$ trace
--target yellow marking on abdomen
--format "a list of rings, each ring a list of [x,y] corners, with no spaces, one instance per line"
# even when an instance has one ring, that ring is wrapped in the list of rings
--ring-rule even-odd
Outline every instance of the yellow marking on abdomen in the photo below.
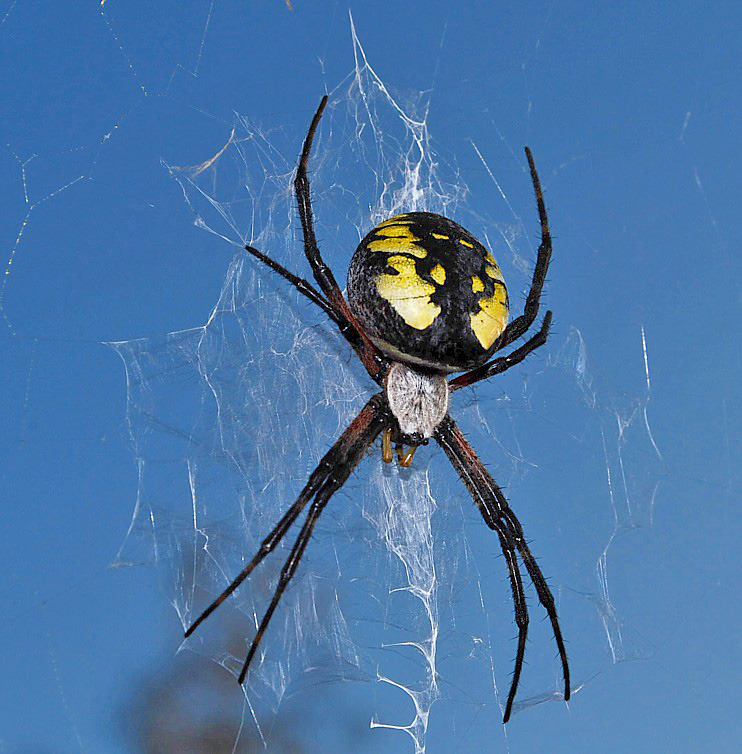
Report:
[[[431,233],[432,237],[441,240],[448,240],[450,236],[443,234]]]
[[[397,238],[391,239],[382,239],[375,241],[369,243],[367,248],[371,251],[376,252],[380,252],[392,254],[398,254],[402,252],[408,253],[418,258],[422,259],[427,256],[427,252],[423,249],[417,246],[411,245],[407,239]]]
[[[386,221],[383,222],[376,226],[376,228],[384,228],[393,225],[397,224],[402,225],[406,225],[411,224],[414,220],[404,219],[409,216],[406,214],[399,214],[401,215],[394,216]]]
[[[444,285],[446,278],[446,274],[445,270],[439,262],[432,269],[430,274],[434,281],[440,285]]]
[[[472,293],[478,293],[484,291],[485,287],[481,279],[477,276],[472,276]]]
[[[419,258],[425,258],[428,252],[413,243],[422,239],[413,234],[407,226],[396,224],[383,224],[387,227],[380,226],[375,231],[375,235],[380,236],[380,239],[369,242],[367,247],[370,251],[395,254],[405,252]]]
[[[474,245],[471,243],[467,241],[460,239],[459,238],[459,242],[463,245],[469,248],[474,248]]]
[[[499,281],[504,282],[504,278],[500,269],[496,264],[494,265],[487,264],[485,268],[486,274],[491,278]]]
[[[430,296],[436,289],[434,285],[422,279],[417,272],[414,260],[401,256],[393,256],[388,259],[388,265],[397,271],[398,275],[384,274],[379,275],[376,280],[377,293],[391,305],[409,326],[419,330],[423,330],[430,326],[441,312],[441,308],[430,301]]]
[[[480,311],[470,315],[472,330],[485,351],[488,350],[506,327],[508,319],[508,313],[507,294],[504,286],[496,286],[493,296],[479,300]]]

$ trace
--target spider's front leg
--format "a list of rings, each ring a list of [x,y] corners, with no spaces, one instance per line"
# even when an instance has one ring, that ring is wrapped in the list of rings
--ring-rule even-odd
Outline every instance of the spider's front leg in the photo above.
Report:
[[[521,559],[535,587],[539,600],[549,616],[562,665],[565,701],[570,699],[570,674],[566,651],[558,619],[554,598],[542,573],[525,540],[521,525],[498,486],[449,415],[436,428],[434,438],[444,451],[472,497],[488,527],[496,531],[508,566],[519,634],[519,639],[514,672],[506,704],[503,722],[507,722],[511,713],[523,664],[528,623],[527,608],[516,553]]]
[[[240,573],[191,625],[184,634],[186,639],[249,577],[252,572],[279,544],[311,500],[310,510],[282,570],[274,595],[251,644],[238,681],[243,682],[272,616],[285,589],[296,571],[319,516],[331,497],[345,482],[378,436],[393,420],[382,394],[373,396],[320,462],[297,499],[263,541],[258,551]]]

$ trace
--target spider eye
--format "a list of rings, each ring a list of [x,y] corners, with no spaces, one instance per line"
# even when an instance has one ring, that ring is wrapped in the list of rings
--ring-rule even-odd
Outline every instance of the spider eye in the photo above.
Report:
[[[501,271],[491,254],[469,233],[455,222],[436,214],[416,212],[396,216],[378,225],[360,243],[351,262],[348,279],[348,300],[360,323],[378,347],[393,358],[446,372],[471,369],[485,362],[496,349],[497,339],[507,325],[509,304],[507,291]]]
[[[410,433],[401,433],[400,431],[395,441],[406,446],[417,447],[429,444],[429,439],[424,438],[422,434],[418,432]]]

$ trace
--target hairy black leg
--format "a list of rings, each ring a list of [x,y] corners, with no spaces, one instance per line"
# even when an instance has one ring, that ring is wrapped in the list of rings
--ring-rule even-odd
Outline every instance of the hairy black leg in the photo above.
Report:
[[[552,319],[552,311],[547,311],[540,330],[521,346],[506,356],[499,357],[475,369],[458,376],[449,382],[449,389],[453,391],[468,386],[502,372],[523,361],[531,352],[545,344],[547,340]]]
[[[508,569],[514,608],[515,618],[519,633],[517,650],[513,673],[503,716],[503,724],[509,721],[523,666],[528,629],[529,617],[524,588],[514,545],[507,529],[493,512],[492,507],[480,498],[472,496],[487,526],[497,532],[500,544]],[[458,457],[453,448],[448,433],[443,432],[437,440],[468,488],[467,477],[467,470],[460,465]]]
[[[331,270],[323,261],[317,242],[314,230],[310,193],[310,186],[307,172],[308,162],[317,128],[328,100],[326,94],[322,99],[312,121],[303,146],[294,183],[303,233],[305,254],[311,266],[315,279],[323,292],[330,302],[336,305],[343,299],[342,294]]]
[[[342,446],[342,459],[337,459],[332,465],[329,474],[317,492],[306,519],[283,567],[272,599],[261,621],[256,634],[252,642],[239,677],[239,684],[243,683],[264,634],[285,590],[296,571],[308,543],[317,520],[329,500],[336,491],[341,488],[370,445],[389,422],[390,416],[384,398],[377,394],[367,405],[344,435],[351,434]],[[362,429],[359,433],[359,427],[353,427],[360,424]]]
[[[543,574],[529,548],[524,537],[521,525],[514,513],[508,506],[504,511],[502,516],[503,520],[507,521],[516,547],[535,587],[539,600],[546,611],[549,618],[562,665],[565,688],[564,689],[564,700],[570,700],[570,674],[564,641],[558,619],[554,598]],[[497,491],[503,502],[505,499],[498,487]]]
[[[191,625],[184,634],[187,639],[198,627],[205,620],[236,590],[262,560],[275,549],[318,488],[326,479],[329,473],[326,467],[320,466],[314,473],[296,501],[288,510],[270,533],[264,540],[253,558],[230,584]]]
[[[504,712],[503,724],[509,721],[521,673],[524,660],[529,620],[528,610],[523,585],[516,554],[510,541],[506,534],[496,522],[492,526],[485,516],[486,523],[492,528],[497,530],[500,541],[500,545],[507,563],[514,605],[515,618],[519,633],[517,650],[513,674]]]
[[[338,311],[307,281],[295,275],[270,257],[251,246],[247,245],[243,247],[253,256],[291,283],[298,291],[322,309],[335,323],[343,336],[357,352],[363,347],[363,340],[356,329],[343,314]]]
[[[506,347],[524,334],[531,326],[538,314],[541,294],[546,278],[552,253],[552,243],[547,214],[540,181],[530,149],[526,146],[525,151],[529,166],[532,181],[537,202],[541,231],[541,241],[539,247],[531,285],[524,308],[524,313],[511,322],[500,337],[498,349]]]
[[[388,366],[388,359],[374,346],[351,311],[330,268],[326,264],[322,258],[314,231],[309,179],[307,173],[308,162],[317,128],[328,100],[326,94],[322,99],[312,121],[303,146],[294,183],[303,234],[305,255],[311,267],[316,282],[337,314],[343,317],[356,332],[362,344],[355,349],[372,379],[381,385]]]
[[[249,245],[244,245],[245,250],[264,264],[287,280],[301,293],[322,309],[329,316],[335,320],[338,315],[335,310],[324,297],[321,293],[314,288],[309,282],[293,274],[287,269],[267,255],[255,248]]]
[[[243,582],[260,562],[277,546],[310,500],[322,490],[327,482],[340,477],[344,482],[370,445],[390,420],[385,400],[381,394],[374,395],[363,409],[322,459],[297,499],[262,543],[257,553],[234,580],[230,584],[193,623],[184,634],[187,639],[204,620],[210,616]]]
[[[516,622],[519,609],[527,611],[524,596],[521,603],[522,585],[519,581],[518,562],[513,562],[517,551],[524,563],[540,600],[550,619],[562,666],[564,681],[564,699],[568,700],[570,696],[570,675],[566,652],[553,597],[544,577],[524,539],[522,528],[499,487],[485,468],[452,419],[448,415],[436,429],[434,437],[444,451],[469,492],[488,526],[498,532],[502,549],[508,563],[516,610]],[[524,625],[519,624],[519,644],[515,667],[504,718],[504,723],[508,720],[519,682],[523,659],[527,622],[527,617]]]
[[[310,507],[309,512],[289,555],[281,571],[278,583],[271,601],[260,623],[245,660],[238,681],[241,685],[244,681],[252,661],[275,610],[288,584],[294,575],[308,543],[315,525],[322,511],[334,492],[341,487],[343,482],[338,482],[330,477],[325,483]]]
[[[539,309],[541,295],[547,274],[552,252],[552,244],[547,214],[543,197],[540,181],[530,149],[525,148],[537,203],[541,229],[541,242],[539,247],[531,285],[526,301],[523,314],[511,322],[506,328],[498,340],[496,351],[505,348],[526,333],[536,319]],[[540,331],[526,343],[508,356],[494,359],[471,371],[461,375],[449,383],[452,390],[467,386],[505,370],[522,360],[533,350],[545,343],[552,316],[550,310],[546,315]]]

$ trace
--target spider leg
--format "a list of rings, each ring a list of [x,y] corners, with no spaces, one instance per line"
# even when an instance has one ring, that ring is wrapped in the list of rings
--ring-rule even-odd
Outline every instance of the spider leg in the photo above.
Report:
[[[554,598],[544,576],[524,538],[522,526],[509,505],[503,515],[503,519],[507,521],[518,551],[535,588],[540,602],[548,614],[561,662],[565,685],[564,698],[567,702],[570,697],[570,675],[565,646],[558,619]],[[502,500],[508,505],[501,491],[498,486],[497,492]]]
[[[570,674],[565,647],[552,594],[542,573],[525,541],[521,525],[498,486],[475,453],[451,418],[447,416],[436,429],[434,437],[444,451],[469,492],[488,526],[498,532],[502,549],[508,563],[519,634],[518,652],[503,722],[509,719],[522,667],[528,623],[527,612],[515,551],[519,554],[535,587],[539,600],[549,616],[561,662],[564,680],[564,700],[570,699]]]
[[[485,521],[490,528],[497,530],[500,541],[500,545],[507,563],[514,605],[515,617],[519,632],[516,657],[514,669],[503,718],[503,723],[507,723],[509,720],[522,669],[524,659],[529,620],[528,610],[520,570],[512,544],[495,519],[490,522],[482,509],[480,508]]]
[[[340,481],[329,478],[315,497],[303,526],[281,571],[278,583],[271,601],[260,623],[245,660],[238,681],[241,685],[244,682],[247,672],[275,610],[288,584],[294,575],[308,543],[318,518],[332,495],[340,488],[347,476]]]
[[[308,162],[317,128],[328,100],[327,94],[322,99],[312,121],[303,145],[295,178],[294,185],[303,232],[305,254],[310,264],[316,281],[325,295],[332,304],[339,308],[345,302],[336,280],[331,270],[323,261],[317,242],[314,230],[309,181],[307,173]]]
[[[487,526],[497,532],[501,548],[507,564],[514,606],[515,618],[519,633],[515,664],[505,708],[503,719],[504,724],[509,721],[521,673],[524,660],[529,620],[529,616],[522,579],[514,545],[507,527],[501,522],[488,504],[480,498],[474,497],[475,502]],[[465,471],[461,470],[443,443],[448,443],[448,437],[444,436],[439,442],[463,480]]]
[[[465,373],[449,381],[449,390],[454,391],[503,372],[523,361],[531,352],[545,344],[547,340],[552,319],[552,311],[547,311],[540,330],[521,346],[506,356],[499,357],[475,369]]]
[[[209,617],[243,582],[260,562],[277,546],[312,498],[316,497],[286,564],[282,570],[279,583],[268,611],[253,642],[240,678],[241,683],[267,625],[283,591],[296,570],[319,514],[333,493],[339,489],[362,458],[368,448],[391,419],[382,394],[373,396],[320,462],[294,504],[288,510],[262,543],[257,553],[242,571],[185,632],[185,638],[189,637],[205,619]]]
[[[265,557],[273,551],[301,513],[309,500],[327,478],[328,472],[321,464],[314,473],[296,501],[288,510],[270,533],[263,541],[254,557],[228,586],[191,625],[185,633],[185,639],[193,634],[200,624],[210,616],[242,583]]]
[[[347,319],[343,314],[338,311],[307,281],[293,274],[279,263],[250,245],[245,245],[244,249],[260,261],[289,282],[303,295],[322,309],[335,323],[343,336],[357,352],[363,347],[363,341],[358,331]]]
[[[497,351],[507,347],[524,334],[532,325],[538,314],[541,294],[548,270],[552,252],[552,244],[547,214],[540,181],[530,149],[525,149],[537,203],[541,229],[541,242],[539,247],[531,285],[526,301],[523,314],[511,322],[506,328],[498,340]],[[494,359],[456,378],[449,383],[452,390],[467,386],[501,372],[518,363],[533,350],[542,345],[546,340],[552,316],[550,310],[546,315],[540,331],[522,346],[508,356]]]
[[[524,313],[511,322],[500,337],[498,349],[506,347],[523,335],[532,325],[538,313],[541,293],[547,275],[552,252],[552,243],[547,214],[540,181],[530,149],[526,146],[525,151],[536,198],[541,230],[541,241],[539,247],[531,285],[524,308]]]
[[[315,280],[329,303],[338,315],[344,318],[355,331],[362,345],[355,347],[360,359],[373,379],[381,385],[388,364],[387,360],[370,340],[352,313],[331,270],[322,259],[314,230],[309,181],[307,173],[308,162],[317,128],[328,100],[326,94],[322,99],[310,125],[301,153],[294,184],[303,234],[305,255],[311,267]]]
[[[320,292],[306,280],[298,277],[273,259],[257,249],[249,245],[244,245],[245,250],[264,264],[287,280],[302,294],[322,309],[332,318],[336,319],[337,313],[334,309]]]

